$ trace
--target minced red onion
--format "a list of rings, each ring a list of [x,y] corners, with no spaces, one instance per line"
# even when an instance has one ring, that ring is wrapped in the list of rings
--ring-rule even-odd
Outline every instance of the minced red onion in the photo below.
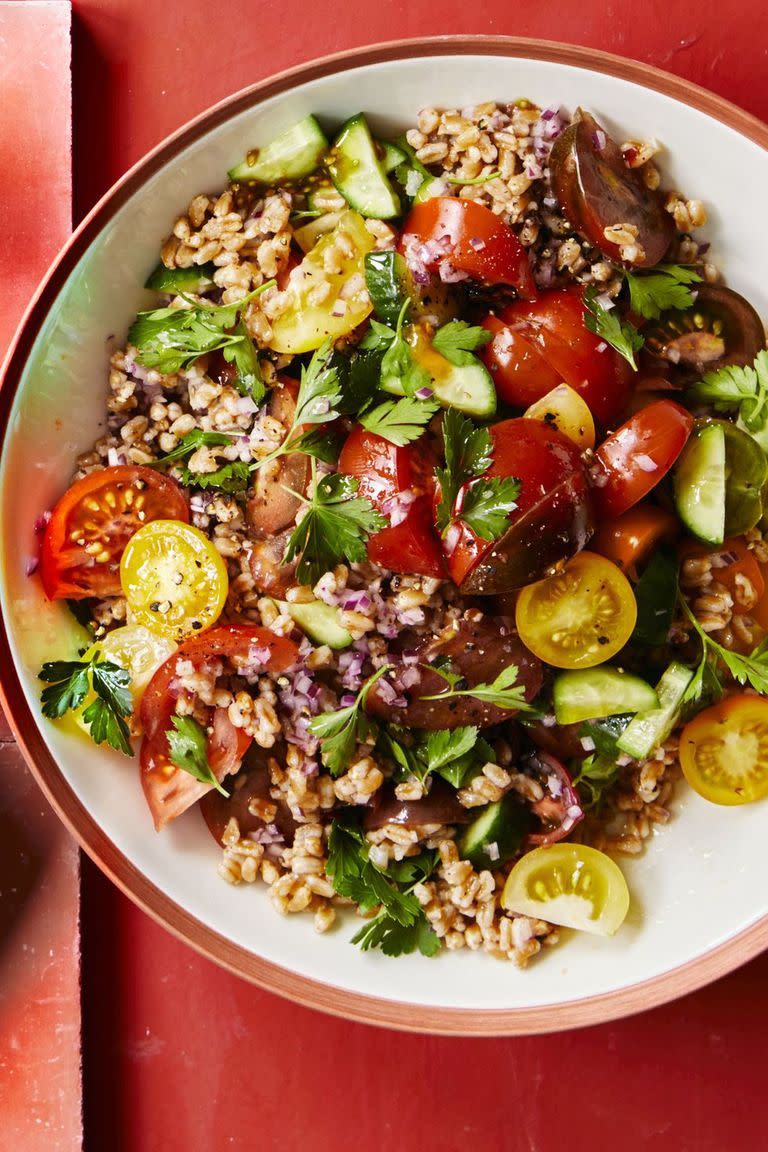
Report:
[[[389,518],[391,528],[400,524],[406,519],[409,509],[416,499],[416,493],[411,489],[405,489],[381,503],[381,511]]]
[[[631,757],[625,754],[622,754],[617,757],[616,762],[617,767],[624,767],[630,764],[632,759]]]
[[[410,665],[418,664],[420,660],[420,653],[414,649],[403,650],[401,654],[401,660],[403,664]]]
[[[26,576],[31,576],[37,569],[39,565],[39,560],[35,557],[30,557],[26,559],[24,571]]]
[[[562,795],[563,789],[563,785],[561,779],[556,774],[552,773],[546,776],[546,786],[551,796],[558,797]]]
[[[399,695],[393,684],[383,677],[377,683],[378,693],[384,702],[391,707],[407,707],[407,701]]]
[[[266,665],[270,662],[271,656],[271,651],[269,647],[265,645],[252,644],[249,648],[248,653],[248,660],[253,663],[257,664]]]
[[[339,703],[341,708],[351,707],[355,704],[356,700],[356,696],[350,693],[346,693],[341,696]]]
[[[548,728],[556,726],[556,717],[552,714],[546,714],[539,719],[543,727]]]
[[[331,311],[331,315],[337,318],[341,318],[346,314],[347,308],[346,302],[338,297]]]
[[[498,844],[496,842],[492,842],[486,845],[486,852],[489,859],[494,862],[500,860],[500,852]]]
[[[415,392],[415,398],[422,400],[429,400],[434,394],[434,390],[427,386],[420,388]]]
[[[397,619],[402,625],[410,627],[422,624],[425,620],[425,615],[423,609],[419,607],[413,607],[397,612]]]
[[[545,122],[549,121],[554,118],[558,110],[554,108],[550,107],[543,110],[541,114],[540,119]]]
[[[255,414],[258,410],[258,406],[250,396],[239,396],[236,402],[236,406],[238,413],[246,415]]]
[[[454,267],[451,262],[447,260],[443,260],[439,267],[439,273],[441,281],[445,283],[456,283],[465,281],[469,279],[469,274]]]
[[[602,308],[607,311],[609,311],[615,307],[614,300],[606,293],[602,293],[595,297],[595,302]]]
[[[363,612],[371,606],[371,600],[368,594],[365,590],[354,591],[346,592],[341,602],[342,609],[347,610],[357,610]]]
[[[362,273],[354,273],[343,285],[339,293],[339,298],[343,300],[347,300],[356,295],[365,287],[365,281]]]
[[[38,536],[43,534],[50,520],[52,515],[51,511],[45,511],[35,519],[33,527],[34,534]]]
[[[417,667],[411,666],[403,669],[399,676],[399,681],[403,689],[409,689],[414,687],[421,682],[421,670]]]
[[[411,197],[415,196],[425,177],[424,177],[415,169],[410,169],[407,175],[404,188],[407,196]]]
[[[459,541],[460,535],[460,528],[456,523],[452,523],[448,528],[443,538],[444,549],[447,556],[451,556],[455,549]]]
[[[482,251],[486,246],[486,242],[482,238],[474,237],[469,239],[469,245],[476,251]]]
[[[585,736],[580,738],[580,742],[582,747],[586,752],[590,752],[594,751],[596,746],[593,737]]]
[[[598,353],[602,353],[606,351],[608,347],[607,343],[604,341],[602,341],[597,345],[596,350]]]
[[[636,463],[641,470],[649,473],[657,470],[658,466],[656,462],[647,454],[639,453],[641,454],[636,454],[634,458]]]

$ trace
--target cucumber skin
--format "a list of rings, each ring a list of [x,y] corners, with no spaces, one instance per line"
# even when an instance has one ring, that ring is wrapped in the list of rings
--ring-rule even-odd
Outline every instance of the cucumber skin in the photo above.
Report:
[[[722,544],[725,536],[725,436],[721,426],[712,422],[696,428],[674,469],[673,482],[676,509],[683,523],[696,538],[714,546]],[[714,523],[703,507],[699,495],[705,481],[705,473],[715,464],[714,453],[722,456],[722,513],[718,524]]]
[[[513,793],[509,793],[500,800],[482,809],[480,814],[465,830],[458,843],[460,856],[468,861],[478,870],[497,870],[518,854],[531,824],[530,814]],[[492,860],[487,853],[487,845],[495,842],[499,850],[498,859]]]
[[[562,673],[556,677],[553,688],[553,697],[555,716],[558,723],[564,725],[629,712],[649,711],[659,706],[657,694],[652,687],[639,677],[610,668],[598,668]],[[588,689],[591,700],[584,700],[583,688]],[[603,705],[597,697],[602,696],[607,700]],[[595,690],[589,691],[591,683]]]
[[[160,262],[146,280],[144,287],[151,290],[166,293],[191,292],[195,294],[213,285],[213,276],[217,267],[212,263],[208,263],[198,266],[182,269],[178,268],[170,269]]]
[[[328,150],[328,141],[317,120],[313,115],[309,115],[283,132],[260,149],[255,163],[250,165],[245,161],[229,170],[228,177],[231,182],[256,183],[267,185],[283,181],[302,179],[316,170],[322,156]],[[278,145],[292,134],[298,135],[303,128],[305,139],[297,150],[293,160],[283,161],[282,171],[275,165],[275,161],[270,156],[270,150],[276,150],[279,158],[279,150]]]
[[[366,119],[362,113],[358,113],[345,122],[336,138],[326,159],[326,168],[333,183],[352,209],[367,218],[382,219],[392,219],[402,214],[400,201],[376,154],[376,145]],[[373,204],[369,196],[360,196],[355,186],[359,183],[355,169],[360,169],[361,159],[354,160],[352,165],[353,175],[344,174],[343,165],[338,164],[338,157],[348,159],[350,136],[353,147],[357,147],[355,137],[359,137],[363,150],[369,153],[366,159],[371,171],[379,178],[380,203]]]
[[[637,713],[617,742],[617,750],[637,760],[647,759],[655,749],[666,740],[678,722],[683,696],[694,675],[692,670],[674,661],[666,669],[657,686],[659,707],[646,713]]]

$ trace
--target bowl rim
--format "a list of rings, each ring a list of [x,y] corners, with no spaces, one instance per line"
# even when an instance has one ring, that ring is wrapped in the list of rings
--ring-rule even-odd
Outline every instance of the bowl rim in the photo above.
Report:
[[[510,1009],[465,1009],[393,1001],[339,988],[296,973],[252,953],[199,921],[148,880],[105,834],[65,780],[43,740],[41,730],[27,702],[11,652],[5,620],[0,617],[0,699],[19,746],[34,777],[61,820],[94,862],[135,904],[182,941],[231,972],[302,1005],[363,1023],[413,1032],[469,1036],[519,1035],[551,1032],[609,1021],[657,1006],[688,993],[735,969],[768,947],[768,917],[764,917],[735,936],[670,971],[622,989],[563,1003]],[[5,440],[11,407],[29,354],[48,313],[71,271],[106,223],[153,173],[201,136],[237,114],[303,83],[363,66],[420,56],[477,55],[523,57],[608,74],[663,94],[711,116],[768,150],[768,125],[723,98],[688,81],[641,62],[584,47],[537,39],[476,35],[454,35],[388,41],[328,55],[281,72],[242,89],[209,108],[169,135],[133,166],[102,196],[58,254],[29,304],[9,348],[0,376],[0,447]]]

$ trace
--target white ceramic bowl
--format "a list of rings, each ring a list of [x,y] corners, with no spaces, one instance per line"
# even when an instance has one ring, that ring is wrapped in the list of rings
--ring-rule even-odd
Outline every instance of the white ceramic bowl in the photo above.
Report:
[[[621,1015],[669,999],[733,967],[768,944],[768,891],[764,879],[766,807],[716,808],[680,786],[670,826],[655,831],[644,857],[625,866],[634,901],[627,923],[612,941],[576,934],[523,971],[471,952],[393,960],[349,946],[352,924],[319,938],[305,917],[278,917],[261,886],[232,888],[216,876],[217,851],[195,810],[158,836],[152,831],[135,764],[42,721],[36,672],[42,660],[74,651],[76,639],[68,612],[45,602],[38,581],[25,576],[25,560],[35,552],[34,520],[65,487],[74,456],[90,444],[103,427],[108,344],[150,298],[140,287],[174,218],[196,192],[222,187],[227,169],[245,153],[311,111],[334,123],[363,108],[381,136],[401,131],[423,105],[454,106],[526,96],[542,105],[587,106],[617,137],[659,137],[665,182],[707,203],[713,256],[730,281],[768,318],[768,230],[764,225],[768,129],[710,94],[651,69],[580,49],[518,41],[465,39],[382,46],[300,68],[231,98],[168,140],[107,195],[64,251],[24,322],[9,362],[0,399],[4,436],[0,477],[2,500],[2,679],[10,718],[42,787],[85,848],[130,896],[192,945],[257,983],[316,1007],[391,1026],[459,1033],[507,1033],[556,1029]]]

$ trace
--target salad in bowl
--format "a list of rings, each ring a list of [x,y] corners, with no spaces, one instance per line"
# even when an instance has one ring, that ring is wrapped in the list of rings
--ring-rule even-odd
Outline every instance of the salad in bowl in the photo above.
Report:
[[[470,948],[523,965],[568,928],[610,937],[624,922],[632,898],[616,857],[641,852],[654,826],[667,822],[678,777],[714,804],[741,805],[768,795],[768,606],[762,497],[768,480],[768,360],[763,323],[750,303],[727,286],[702,234],[704,204],[664,185],[656,140],[615,140],[587,109],[541,108],[524,99],[453,110],[423,108],[402,137],[377,139],[362,112],[331,130],[309,115],[230,170],[227,187],[197,194],[174,223],[147,282],[156,305],[140,313],[109,362],[106,433],[74,461],[72,484],[39,523],[40,556],[34,567],[49,600],[64,600],[93,636],[77,660],[48,660],[41,669],[43,713],[137,760],[137,781],[158,834],[175,819],[204,819],[220,850],[219,873],[230,884],[262,882],[279,913],[307,912],[324,933],[346,906],[361,916],[354,943],[393,956]]]

